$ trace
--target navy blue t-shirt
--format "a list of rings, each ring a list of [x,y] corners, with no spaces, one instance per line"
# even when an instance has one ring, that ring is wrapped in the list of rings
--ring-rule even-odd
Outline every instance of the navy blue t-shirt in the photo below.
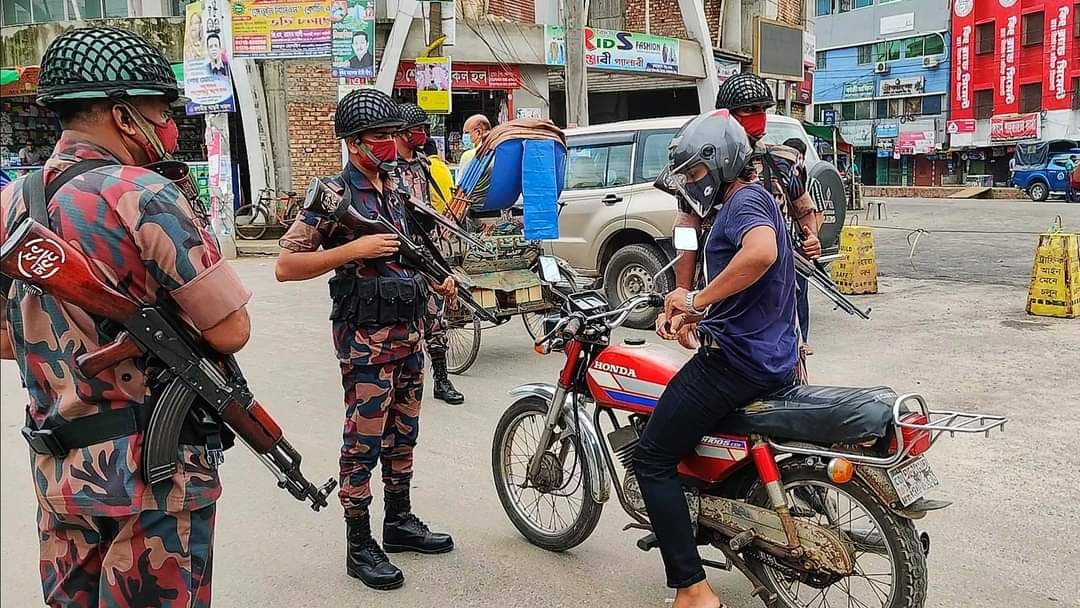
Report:
[[[755,382],[770,384],[792,372],[796,365],[798,353],[795,318],[794,265],[789,239],[781,212],[772,195],[758,182],[741,187],[717,212],[715,221],[707,236],[704,251],[704,269],[706,281],[712,281],[732,260],[740,248],[743,237],[754,227],[766,226],[774,228],[778,255],[775,262],[759,280],[744,290],[709,307],[698,330],[723,352],[731,366]]]

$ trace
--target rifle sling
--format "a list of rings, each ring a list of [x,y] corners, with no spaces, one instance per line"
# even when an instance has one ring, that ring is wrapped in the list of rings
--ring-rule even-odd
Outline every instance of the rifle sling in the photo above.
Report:
[[[22,195],[26,205],[29,217],[47,228],[52,229],[48,212],[48,204],[58,191],[71,180],[89,171],[105,166],[116,165],[115,161],[104,159],[84,159],[74,163],[64,170],[46,185],[44,181],[44,170],[38,170],[28,175],[25,179],[22,186]]]

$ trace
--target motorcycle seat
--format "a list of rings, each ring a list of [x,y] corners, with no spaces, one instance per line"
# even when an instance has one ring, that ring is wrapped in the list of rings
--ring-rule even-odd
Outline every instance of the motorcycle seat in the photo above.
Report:
[[[802,441],[821,444],[854,443],[878,439],[887,435],[893,423],[892,409],[897,396],[896,391],[884,386],[861,388],[806,385],[797,385],[782,389],[736,410],[721,420],[719,428],[723,433],[758,434],[781,440]]]

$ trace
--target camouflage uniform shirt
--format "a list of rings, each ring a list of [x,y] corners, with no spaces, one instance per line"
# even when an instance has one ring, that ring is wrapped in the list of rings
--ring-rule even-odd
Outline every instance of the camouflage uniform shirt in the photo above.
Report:
[[[196,225],[190,204],[170,181],[144,168],[121,165],[108,150],[64,133],[44,169],[46,184],[78,159],[116,160],[116,165],[93,169],[69,181],[53,198],[48,208],[52,231],[87,255],[98,274],[133,300],[151,304],[170,297],[196,328],[207,330],[244,305],[250,296],[229,266],[223,262],[214,238]],[[78,308],[46,295],[34,295],[19,281],[8,292],[3,314],[3,329],[9,332],[22,377],[29,394],[28,419],[35,428],[50,427],[104,411],[141,405],[149,394],[142,360],[128,360],[94,378],[85,378],[76,368],[75,358],[110,341],[99,322]],[[181,446],[178,457],[179,466],[171,481],[148,487],[140,474],[142,432],[69,452],[64,458],[32,454],[34,483],[41,508],[56,514],[119,517],[147,510],[179,511],[200,509],[213,503],[221,493],[216,470],[208,464],[205,447]],[[21,178],[4,189],[0,199],[0,241],[26,213]]]
[[[335,350],[340,363],[358,366],[379,365],[405,358],[419,349],[422,332],[422,321],[372,327],[360,326],[346,321],[336,320],[331,323]],[[384,190],[381,194],[366,176],[350,164],[342,172],[351,189],[351,205],[367,217],[383,216],[406,234],[410,234],[403,206],[409,195],[401,183],[391,179],[384,180]],[[296,252],[314,251],[320,248],[331,249],[345,244],[362,236],[330,218],[303,209],[293,224],[279,242],[281,248]],[[362,278],[386,276],[413,277],[413,271],[392,260],[373,261],[354,261],[337,268],[335,274],[353,273]]]

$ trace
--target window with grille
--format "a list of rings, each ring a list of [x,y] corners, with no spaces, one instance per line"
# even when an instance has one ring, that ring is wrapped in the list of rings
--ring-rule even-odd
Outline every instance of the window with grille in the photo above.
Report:
[[[993,113],[993,90],[988,89],[986,90],[979,90],[975,91],[974,99],[975,103],[975,117],[978,119],[987,119],[992,117]]]
[[[922,113],[926,115],[931,115],[940,114],[942,110],[942,96],[938,95],[930,95],[922,97]]]
[[[1040,11],[1036,13],[1031,13],[1023,15],[1022,24],[1022,42],[1023,46],[1041,45],[1043,41],[1043,33],[1044,13]]]
[[[1074,77],[1072,80],[1072,103],[1071,108],[1074,110],[1080,110],[1080,77]]]
[[[1041,110],[1042,92],[1042,83],[1035,83],[1020,86],[1020,112],[1024,113],[1029,112],[1037,112]]]
[[[993,22],[977,25],[976,34],[976,54],[988,54],[993,52],[995,47],[995,26]]]
[[[826,53],[824,52],[820,51],[816,53],[815,64],[816,62],[815,69],[819,71],[827,70],[827,66]]]
[[[873,63],[873,45],[864,45],[858,47],[857,51],[858,63],[860,65]]]

